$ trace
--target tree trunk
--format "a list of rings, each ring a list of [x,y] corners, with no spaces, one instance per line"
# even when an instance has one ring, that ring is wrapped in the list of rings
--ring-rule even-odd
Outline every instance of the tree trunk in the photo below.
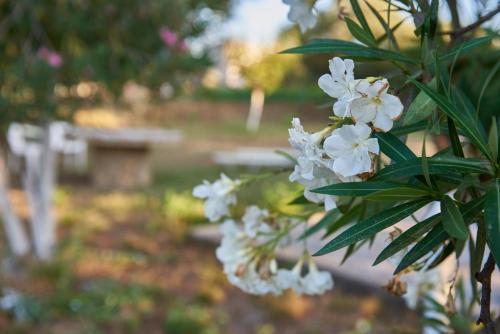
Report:
[[[264,106],[265,97],[265,93],[263,89],[259,88],[253,88],[251,95],[250,108],[248,117],[247,122],[247,130],[251,132],[256,132],[259,128]]]
[[[0,150],[0,208],[5,228],[5,233],[9,247],[15,257],[18,257],[26,255],[30,249],[29,241],[20,221],[13,209],[8,194],[7,170],[3,154]]]

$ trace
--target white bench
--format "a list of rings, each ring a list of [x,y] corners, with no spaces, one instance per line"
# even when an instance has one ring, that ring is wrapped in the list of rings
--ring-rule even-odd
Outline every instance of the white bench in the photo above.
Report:
[[[280,151],[292,156],[298,155],[295,151],[289,148],[270,148],[248,147],[242,147],[234,150],[223,150],[214,152],[213,159],[216,164],[224,166],[240,166],[254,168],[268,167],[271,168],[278,168],[289,167],[293,165],[292,161],[284,155],[279,153]]]

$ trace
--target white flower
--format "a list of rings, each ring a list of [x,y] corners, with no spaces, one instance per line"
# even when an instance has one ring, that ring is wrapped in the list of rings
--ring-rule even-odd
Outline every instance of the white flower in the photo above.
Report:
[[[360,81],[354,79],[354,62],[350,59],[341,60],[343,59],[336,57],[328,61],[331,74],[325,74],[320,77],[318,81],[318,84],[321,89],[330,96],[337,99],[337,100],[333,106],[334,115],[341,117],[345,117],[350,116],[350,104],[353,99],[360,96],[355,89],[357,84]]]
[[[266,219],[269,215],[269,211],[261,209],[256,206],[251,206],[247,207],[246,211],[242,219],[244,226],[244,230],[247,235],[252,238],[256,237],[259,232],[264,232],[270,228],[264,223],[264,219]]]
[[[317,132],[312,134],[305,131],[301,123],[299,118],[292,118],[292,128],[289,129],[289,142],[291,146],[299,151],[302,155],[307,156],[312,158],[321,159],[322,151],[319,145],[324,135],[324,131]]]
[[[320,295],[333,288],[333,281],[332,277],[330,273],[326,271],[319,271],[312,259],[309,263],[309,272],[302,278],[301,283],[302,288],[297,291],[301,293],[309,295]]]
[[[317,14],[313,4],[309,4],[307,0],[283,0],[283,3],[290,6],[290,9],[288,13],[288,19],[292,22],[298,24],[302,33],[314,27],[317,23]]]
[[[304,197],[308,200],[314,203],[324,203],[326,212],[337,207],[336,203],[337,199],[337,196],[322,194],[311,192],[311,190],[325,186],[338,183],[340,182],[339,178],[330,170],[326,168],[316,168],[315,178],[311,180],[306,180],[301,183],[305,188],[304,193]]]
[[[235,268],[242,264],[246,263],[249,259],[249,254],[243,231],[239,228],[233,220],[226,220],[219,228],[222,234],[222,238],[220,246],[216,250],[216,255],[217,259],[229,267]]]
[[[324,141],[324,149],[326,153],[333,161],[330,167],[334,172],[344,177],[354,176],[359,174],[372,171],[372,160],[369,153],[379,154],[379,146],[376,138],[370,138],[371,130],[366,124],[358,123],[355,125],[345,125],[338,129],[334,130],[330,136]]]
[[[393,125],[393,120],[397,119],[401,114],[403,110],[403,106],[399,98],[393,95],[387,93],[389,85],[388,81],[386,79],[378,80],[372,83],[365,79],[358,83],[355,89],[362,95],[350,102],[350,112],[355,121],[366,123],[372,122],[375,128],[385,131],[389,131]]]
[[[287,273],[282,273],[280,278],[283,285],[287,285],[298,294],[317,295],[322,294],[333,288],[333,280],[331,274],[326,271],[319,271],[315,263],[310,255],[304,255],[297,263],[291,271]],[[305,276],[301,276],[303,264],[306,259],[308,264],[308,272]]]
[[[239,180],[232,180],[224,174],[221,174],[221,178],[213,183],[212,184],[205,180],[203,184],[196,186],[193,190],[193,195],[196,197],[206,199],[204,209],[205,207],[205,214],[210,221],[216,221],[225,216],[229,215],[229,205],[234,205],[237,201],[235,191],[241,183]]]
[[[275,277],[275,283],[277,287],[283,290],[290,289],[295,289],[298,285],[300,281],[301,277],[300,276],[300,271],[294,270],[283,269],[279,269]]]

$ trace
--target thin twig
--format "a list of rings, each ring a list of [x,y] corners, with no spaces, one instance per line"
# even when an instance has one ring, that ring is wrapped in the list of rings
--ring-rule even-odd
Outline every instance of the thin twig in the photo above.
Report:
[[[477,28],[487,21],[489,20],[499,13],[500,13],[500,7],[499,5],[496,9],[485,15],[478,18],[477,21],[463,28],[457,30],[442,32],[439,34],[446,35],[452,35],[453,39],[461,36]]]
[[[496,334],[495,324],[491,317],[491,277],[493,272],[495,268],[495,260],[491,252],[481,272],[476,274],[476,280],[481,283],[482,287],[481,296],[480,310],[480,314],[478,319],[476,323],[478,324],[482,323],[484,326],[487,334]]]

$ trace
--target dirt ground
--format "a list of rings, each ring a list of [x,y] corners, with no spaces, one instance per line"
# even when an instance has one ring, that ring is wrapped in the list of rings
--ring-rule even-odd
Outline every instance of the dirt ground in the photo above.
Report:
[[[291,293],[278,297],[256,297],[247,295],[228,284],[214,255],[214,246],[193,241],[186,235],[173,235],[179,226],[172,222],[166,221],[161,210],[161,204],[155,195],[140,193],[98,193],[86,188],[70,188],[58,201],[58,215],[61,222],[59,231],[60,245],[56,261],[51,264],[24,264],[30,274],[3,276],[2,286],[15,287],[29,297],[33,305],[26,307],[31,316],[24,324],[15,324],[11,313],[0,312],[0,333],[165,333],[174,334],[217,333],[298,333],[418,333],[419,324],[416,316],[402,307],[402,303],[386,295],[384,291],[371,290],[340,280],[334,290],[320,297],[301,297]]]

